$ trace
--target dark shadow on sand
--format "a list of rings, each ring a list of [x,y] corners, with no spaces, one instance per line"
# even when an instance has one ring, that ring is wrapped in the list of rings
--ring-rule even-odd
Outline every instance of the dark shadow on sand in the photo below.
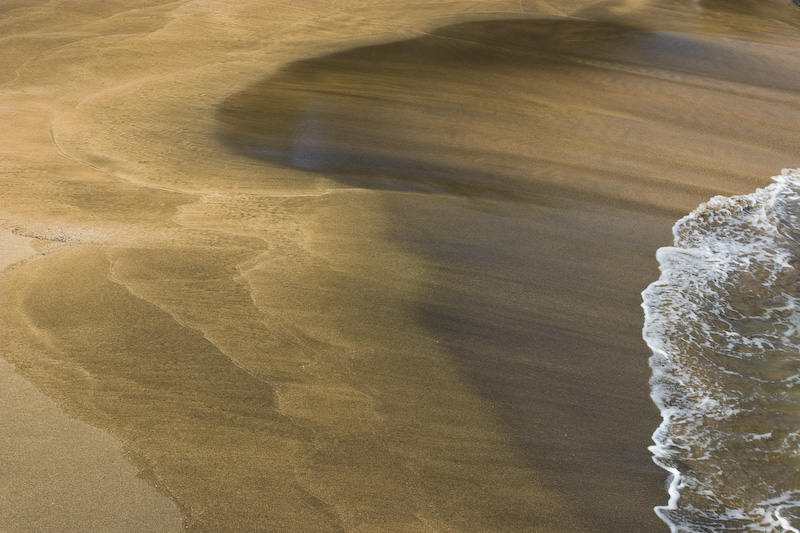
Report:
[[[704,80],[783,89],[795,87],[796,75],[781,76],[779,64],[760,57],[742,58],[713,42],[607,22],[516,19],[458,24],[412,40],[355,49],[290,64],[276,75],[231,97],[218,109],[218,139],[234,151],[279,166],[323,173],[351,186],[422,194],[386,193],[386,206],[395,224],[389,235],[402,246],[424,257],[438,277],[426,281],[429,298],[419,304],[418,319],[449,346],[454,361],[477,390],[490,402],[525,456],[598,530],[642,532],[665,529],[651,509],[665,502],[664,473],[652,464],[646,448],[660,417],[649,399],[647,349],[641,338],[640,292],[656,275],[654,256],[656,246],[667,244],[674,214],[610,186],[597,186],[610,174],[596,163],[566,162],[571,143],[600,162],[604,146],[615,150],[615,139],[591,139],[616,133],[613,128],[596,135],[567,112],[582,104],[587,85],[596,82],[602,117],[631,113],[624,101],[600,94],[617,73],[634,70],[625,81],[668,74],[677,82],[701,75]],[[561,177],[583,172],[593,177],[584,184]],[[565,123],[552,128],[563,108]],[[698,203],[708,197],[698,188]],[[641,227],[626,228],[627,218]],[[668,104],[662,120],[670,121]],[[546,113],[551,123],[536,119]],[[564,81],[562,91],[552,80]]]

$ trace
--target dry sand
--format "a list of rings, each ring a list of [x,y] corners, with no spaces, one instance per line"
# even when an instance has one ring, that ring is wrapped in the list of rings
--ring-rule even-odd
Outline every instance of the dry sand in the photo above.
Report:
[[[0,225],[42,252],[0,273],[2,355],[20,374],[4,368],[3,439],[24,452],[4,456],[1,528],[9,532],[42,531],[31,517],[40,514],[52,530],[80,531],[104,492],[101,475],[119,471],[121,493],[97,530],[175,530],[176,508],[190,531],[665,531],[651,508],[665,502],[664,473],[652,464],[646,447],[660,417],[649,399],[647,349],[641,338],[640,290],[657,277],[655,249],[669,243],[672,222],[712,195],[749,192],[785,166],[794,166],[800,111],[797,8],[772,2],[369,2],[119,2],[7,2],[0,12],[0,117],[8,132],[0,142]],[[64,437],[53,447],[22,447],[32,424],[6,425],[7,416],[28,411]],[[50,482],[52,469],[29,469],[27,477],[6,472],[41,460],[59,470],[69,484],[51,490],[63,503],[48,508],[29,491]],[[135,523],[143,509],[151,509],[151,524]],[[73,444],[87,439],[84,462]]]

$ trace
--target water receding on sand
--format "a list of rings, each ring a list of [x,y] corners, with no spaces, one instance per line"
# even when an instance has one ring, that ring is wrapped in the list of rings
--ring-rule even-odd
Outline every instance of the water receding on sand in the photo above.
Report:
[[[551,8],[497,3],[343,6],[264,12],[257,2],[150,4],[106,19],[71,11],[74,25],[36,38],[43,52],[11,54],[17,76],[4,87],[2,110],[21,133],[4,148],[3,215],[22,235],[58,241],[40,257],[6,273],[0,286],[2,333],[17,342],[6,358],[69,414],[107,430],[137,454],[182,510],[187,527],[196,531],[569,530],[656,531],[665,527],[651,509],[665,501],[664,473],[653,464],[646,448],[660,416],[649,398],[647,348],[641,338],[640,291],[657,276],[654,249],[668,242],[672,221],[712,195],[752,191],[773,164],[793,154],[797,118],[790,26],[762,15],[757,30],[751,12],[714,12],[702,3]],[[16,22],[49,27],[57,23],[46,11]]]
[[[726,183],[752,180],[748,170],[773,164],[772,152],[786,143],[776,131],[754,127],[764,109],[781,110],[797,77],[784,71],[784,52],[775,53],[772,33],[761,42],[714,39],[716,33],[744,31],[742,23],[725,15],[709,35],[711,24],[690,31],[656,30],[631,23],[517,20],[467,23],[439,29],[419,39],[348,51],[296,63],[226,101],[219,113],[219,138],[241,153],[276,164],[330,175],[346,185],[380,190],[392,223],[391,239],[422,257],[436,277],[418,314],[420,322],[446,340],[455,361],[486,398],[504,406],[499,414],[534,466],[552,468],[555,487],[589,501],[582,510],[599,521],[620,493],[601,494],[603,476],[581,482],[579,472],[625,471],[636,452],[618,439],[624,433],[604,417],[584,418],[598,406],[598,396],[576,408],[577,419],[549,408],[543,394],[568,404],[581,395],[582,380],[555,390],[540,383],[543,367],[547,376],[593,374],[594,395],[614,390],[626,348],[624,339],[632,320],[620,310],[637,281],[612,275],[615,264],[643,262],[635,271],[649,272],[638,252],[646,248],[623,222],[636,210],[641,224],[656,224],[641,215],[655,208],[669,214],[688,198],[710,195],[715,182],[695,178],[713,168],[728,174]],[[546,445],[531,435],[543,430],[552,437]],[[603,340],[613,330],[617,342],[612,349]],[[612,461],[607,457],[626,449],[624,461]],[[646,523],[638,513],[624,528]],[[599,235],[594,225],[600,217],[606,229]],[[655,183],[667,187],[653,198]],[[627,235],[609,242],[609,234]],[[621,415],[630,423],[637,415]]]

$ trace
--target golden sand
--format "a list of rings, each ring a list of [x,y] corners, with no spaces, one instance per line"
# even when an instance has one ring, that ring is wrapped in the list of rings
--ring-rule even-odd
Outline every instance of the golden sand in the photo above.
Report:
[[[48,398],[35,396],[64,442],[52,448],[31,447],[15,465],[46,457],[70,482],[54,491],[62,503],[43,513],[52,530],[75,531],[107,490],[90,472],[117,472],[128,483],[102,520],[107,531],[175,529],[176,508],[189,531],[656,531],[666,529],[651,509],[665,501],[664,473],[652,464],[647,448],[660,416],[650,400],[639,292],[657,276],[655,249],[669,242],[673,220],[714,194],[746,193],[795,161],[798,115],[797,15],[791,6],[760,2],[359,2],[220,2],[87,2],[12,3],[1,11],[0,115],[9,132],[0,143],[0,225],[40,248],[40,255],[0,272],[2,357]],[[30,520],[43,507],[30,488],[47,483],[48,470],[32,469],[0,494],[4,532],[42,531]],[[10,370],[2,371],[11,382],[1,412],[21,412],[36,394]],[[2,436],[19,449],[29,430],[12,425]],[[86,463],[72,444],[95,432]],[[154,507],[147,526],[134,517]],[[123,446],[134,462],[121,462]]]

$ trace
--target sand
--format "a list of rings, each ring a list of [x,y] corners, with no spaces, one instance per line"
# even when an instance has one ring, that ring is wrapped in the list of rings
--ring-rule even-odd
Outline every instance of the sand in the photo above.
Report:
[[[22,423],[2,435],[19,450],[4,466],[47,459],[69,484],[50,491],[64,502],[46,516],[51,530],[78,531],[108,490],[99,479],[115,471],[125,483],[99,530],[176,530],[176,510],[189,531],[666,531],[652,509],[666,501],[665,473],[652,464],[647,447],[660,418],[648,395],[648,350],[641,338],[640,291],[658,276],[654,250],[670,242],[673,221],[715,194],[748,193],[785,167],[796,166],[798,12],[793,6],[767,2],[304,2],[302,8],[287,2],[75,2],[10,3],[1,13],[0,117],[12,132],[0,142],[0,224],[25,246],[14,265],[0,272],[0,329],[9,387],[2,404],[3,419],[21,409],[62,437],[54,448],[19,445],[32,436]],[[53,470],[32,469],[14,476],[0,503],[4,532],[41,531],[31,519],[42,507],[31,487],[47,484]],[[153,506],[147,526],[137,514]],[[84,456],[71,443],[89,441]],[[30,240],[40,253],[26,260]]]
[[[131,531],[174,532],[183,531],[181,512],[170,497],[158,490],[158,482],[150,483],[142,478],[140,469],[132,464],[130,454],[108,433],[68,416],[49,398],[20,376],[7,361],[0,359],[0,410],[2,417],[0,440],[2,451],[2,490],[0,494],[0,514],[3,531],[59,532],[64,531]],[[43,249],[48,243],[37,242],[8,230],[0,230],[0,269],[13,268],[34,256],[36,249]],[[2,346],[4,355],[14,349],[14,339],[6,338]]]

